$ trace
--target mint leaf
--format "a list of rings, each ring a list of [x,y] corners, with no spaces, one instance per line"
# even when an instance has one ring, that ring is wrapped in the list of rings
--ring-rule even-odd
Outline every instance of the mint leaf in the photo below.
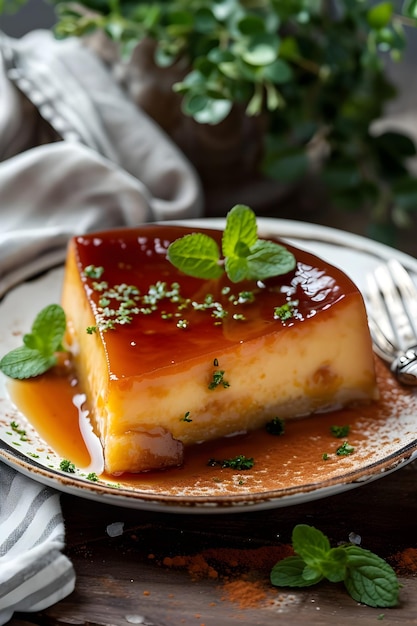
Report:
[[[284,274],[294,269],[296,264],[294,255],[287,249],[283,246],[272,241],[264,240],[258,240],[250,250],[250,254],[247,258],[248,272],[248,278],[259,280],[263,280],[278,275]]]
[[[226,224],[222,237],[222,252],[225,258],[220,260],[220,252],[216,241],[203,233],[191,233],[171,243],[168,248],[167,257],[172,264],[185,273],[198,278],[209,279],[219,278],[225,270],[230,280],[235,283],[245,280],[261,280],[286,273],[294,269],[296,262],[294,255],[283,246],[277,243],[258,239],[255,213],[248,207],[244,205],[235,205],[227,215]]]
[[[340,582],[344,580],[346,575],[347,561],[347,556],[346,549],[342,547],[332,548],[327,554],[320,564],[320,569],[323,575],[331,582]]]
[[[314,567],[324,559],[330,550],[330,543],[327,537],[322,532],[311,526],[300,524],[293,529],[292,540],[294,551],[302,557],[306,564]]]
[[[64,350],[62,343],[66,325],[65,314],[61,306],[53,304],[44,308],[36,317],[30,333],[24,335],[23,340],[24,345],[9,352],[0,360],[0,370],[6,375],[15,379],[25,379],[37,376],[44,373],[56,364],[56,352]]]
[[[347,573],[344,583],[351,597],[357,601],[373,607],[392,607],[398,604],[399,585],[398,580],[394,571],[388,563],[373,553],[358,546],[351,545],[346,547],[347,561]]]
[[[244,205],[235,205],[227,215],[226,224],[222,239],[222,252],[225,257],[232,257],[236,256],[241,257],[246,256],[251,248],[257,243],[257,230],[256,217],[253,211],[248,207]]]
[[[53,304],[44,308],[37,316],[34,321],[30,334],[24,336],[23,341],[26,346],[30,336],[30,343],[29,347],[34,347],[32,341],[38,349],[48,355],[57,351],[62,348],[61,342],[66,328],[66,320],[65,313],[60,305]]]
[[[316,576],[309,576],[309,572],[312,571],[310,567],[307,572],[307,576],[303,575],[306,569],[306,565],[304,561],[301,557],[296,555],[285,558],[278,562],[272,569],[270,576],[271,583],[275,586],[282,587],[304,587],[313,585],[322,580],[323,576],[320,572],[316,572]]]
[[[232,257],[227,257],[225,260],[225,269],[228,276],[230,280],[234,283],[240,282],[251,278],[249,268],[248,262],[247,258],[243,257],[234,256]]]
[[[3,373],[11,378],[18,379],[25,379],[35,377],[43,373],[52,367],[56,362],[56,356],[44,356],[39,350],[29,348],[25,346],[21,346],[7,353],[0,361],[0,369]]]
[[[323,577],[322,573],[319,569],[308,566],[310,565],[305,565],[304,569],[302,573],[303,579],[304,579],[307,586],[312,585],[310,584],[315,584],[320,581]]]
[[[310,586],[325,578],[332,582],[337,583],[343,581],[347,590],[353,599],[373,607],[392,607],[398,605],[399,583],[395,573],[391,566],[375,554],[358,546],[349,544],[331,549],[328,538],[320,531],[310,526],[301,524],[294,527],[292,536],[294,549],[297,554],[293,557],[289,557],[280,561],[272,568],[270,578],[272,584],[277,586],[300,587]]]
[[[219,248],[215,240],[203,233],[192,233],[181,238],[171,243],[168,249],[168,260],[176,267],[185,273],[194,277],[206,279],[217,278],[221,276],[223,272],[223,268],[219,265],[220,257],[220,253]]]
[[[295,268],[295,259],[293,254],[284,247],[271,241],[258,240],[252,247],[247,255],[228,257],[225,260],[225,270],[230,280],[235,283],[244,280],[264,280],[280,274],[284,274]]]

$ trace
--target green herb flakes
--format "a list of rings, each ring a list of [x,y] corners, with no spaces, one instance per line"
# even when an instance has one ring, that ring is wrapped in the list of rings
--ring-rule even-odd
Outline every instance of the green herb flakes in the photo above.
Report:
[[[253,467],[255,462],[253,458],[246,457],[245,455],[239,455],[233,458],[219,460],[212,458],[210,458],[207,464],[208,466],[225,468],[229,468],[237,470],[247,470]]]
[[[330,431],[333,436],[337,438],[343,438],[347,437],[350,431],[350,427],[351,426],[347,425],[342,426],[334,425],[330,427]]]
[[[338,456],[347,456],[353,453],[354,451],[354,447],[347,442],[349,441],[344,441],[342,445],[341,446],[337,448],[336,453]]]
[[[271,420],[265,425],[266,430],[269,434],[277,436],[284,434],[285,430],[285,422],[282,418],[276,417]]]
[[[282,322],[287,321],[295,317],[297,311],[296,307],[297,307],[299,303],[297,299],[297,301],[290,301],[280,306],[274,308],[274,319],[280,319]]]
[[[217,370],[213,372],[212,379],[208,386],[208,390],[213,390],[219,387],[227,388],[230,386],[229,382],[224,379],[225,370]]]
[[[85,267],[83,272],[86,277],[97,279],[101,278],[102,275],[104,271],[104,269],[105,268],[92,265],[88,265],[90,266]]]
[[[14,433],[18,435],[20,440],[23,441],[27,441],[28,439],[27,435],[26,430],[22,429],[15,421],[10,422],[10,427]]]
[[[63,471],[69,473],[75,473],[75,464],[66,459],[62,459],[60,463],[59,468]]]

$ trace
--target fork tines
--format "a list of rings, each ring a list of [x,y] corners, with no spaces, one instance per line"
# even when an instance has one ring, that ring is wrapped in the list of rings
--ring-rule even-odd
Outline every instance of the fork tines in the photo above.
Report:
[[[404,352],[417,344],[417,288],[407,270],[395,259],[391,259],[384,265],[378,266],[373,273],[367,276],[367,290],[366,297],[369,308],[369,324],[374,343],[383,358],[391,360],[400,352]]]

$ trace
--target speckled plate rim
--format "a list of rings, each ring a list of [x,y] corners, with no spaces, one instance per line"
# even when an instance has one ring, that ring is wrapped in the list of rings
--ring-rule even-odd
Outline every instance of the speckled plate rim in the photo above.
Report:
[[[399,444],[392,453],[382,458],[378,457],[340,476],[332,478],[323,477],[322,481],[269,491],[228,495],[198,496],[177,496],[109,486],[105,484],[88,481],[80,476],[74,476],[46,466],[12,446],[0,436],[0,460],[23,474],[57,490],[84,498],[129,508],[175,513],[231,513],[291,506],[331,496],[369,483],[395,471],[417,458],[417,431],[416,439],[404,445]],[[296,221],[270,218],[258,218],[259,234],[278,236],[321,256],[342,269],[363,289],[365,273],[382,261],[395,257],[417,276],[417,260],[410,256],[385,245],[360,236],[328,227]],[[192,226],[221,228],[225,221],[221,219],[194,219],[180,222]],[[30,267],[21,273],[19,281],[15,281],[11,289],[32,277],[34,272]],[[52,268],[62,261],[62,255],[56,255],[41,269]],[[0,400],[5,400],[5,387],[0,385]],[[0,301],[0,315],[3,306]]]

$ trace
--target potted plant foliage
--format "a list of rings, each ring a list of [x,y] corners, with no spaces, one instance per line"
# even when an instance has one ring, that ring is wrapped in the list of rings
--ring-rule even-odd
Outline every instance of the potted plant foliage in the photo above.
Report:
[[[116,70],[127,91],[171,136],[196,165],[209,195],[219,188],[264,185],[258,196],[273,202],[276,190],[295,186],[313,175],[334,207],[359,209],[368,213],[370,222],[379,239],[391,236],[397,223],[404,223],[417,203],[417,182],[407,169],[407,160],[417,152],[410,138],[397,132],[373,133],[374,122],[382,117],[387,103],[396,93],[386,71],[386,59],[399,59],[405,46],[404,24],[415,25],[417,0],[409,0],[398,13],[392,1],[370,2],[358,0],[82,0],[75,3],[53,0],[57,11],[56,35],[84,37]],[[113,44],[103,52],[103,33]]]

